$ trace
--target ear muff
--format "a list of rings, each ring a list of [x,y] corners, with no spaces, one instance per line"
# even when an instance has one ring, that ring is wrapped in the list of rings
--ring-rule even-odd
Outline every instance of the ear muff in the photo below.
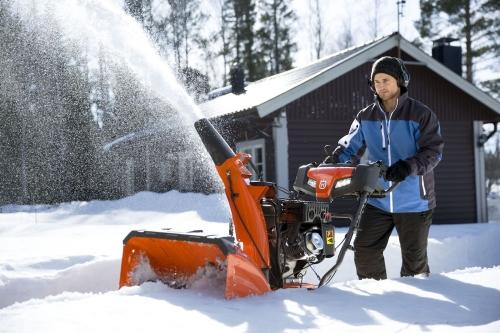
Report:
[[[376,94],[376,91],[374,87],[373,82],[370,78],[368,78],[367,83],[371,91]]]
[[[398,58],[396,58],[398,62],[400,65],[403,78],[402,77],[403,82],[400,82],[400,86],[407,88],[410,80],[410,76],[402,60]]]

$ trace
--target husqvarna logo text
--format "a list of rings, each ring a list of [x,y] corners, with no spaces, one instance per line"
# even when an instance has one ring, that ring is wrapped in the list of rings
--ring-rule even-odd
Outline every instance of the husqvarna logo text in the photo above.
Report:
[[[319,189],[325,189],[327,186],[327,181],[325,180],[321,180],[319,184]]]

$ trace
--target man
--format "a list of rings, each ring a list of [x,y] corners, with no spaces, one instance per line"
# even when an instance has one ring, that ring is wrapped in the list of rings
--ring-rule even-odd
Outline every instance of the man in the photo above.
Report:
[[[384,179],[380,181],[382,186],[389,187],[394,182],[401,182],[394,191],[384,198],[370,198],[360,225],[354,244],[356,269],[359,278],[385,279],[387,277],[383,252],[387,245],[389,237],[394,227],[397,231],[401,247],[402,259],[401,276],[428,275],[430,271],[427,256],[427,241],[433,210],[436,206],[433,170],[441,159],[443,144],[437,117],[426,105],[409,97],[407,89],[410,77],[402,61],[393,57],[382,57],[373,64],[371,72],[370,85],[375,94],[375,102],[359,112],[352,124],[349,133],[341,139],[332,156],[334,162],[347,162],[358,163],[365,150],[369,161],[382,161],[388,168]]]

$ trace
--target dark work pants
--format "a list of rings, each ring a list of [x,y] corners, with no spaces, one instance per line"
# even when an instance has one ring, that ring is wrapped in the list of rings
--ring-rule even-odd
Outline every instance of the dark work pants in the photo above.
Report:
[[[402,259],[401,276],[412,276],[424,273],[429,275],[429,270],[427,254],[427,242],[430,226],[432,222],[432,216],[433,210],[416,213],[389,213],[368,204],[363,216],[354,242],[355,254],[354,258],[357,272],[359,278],[387,279],[387,276],[383,252],[387,245],[389,237],[395,226],[398,234],[401,248]]]

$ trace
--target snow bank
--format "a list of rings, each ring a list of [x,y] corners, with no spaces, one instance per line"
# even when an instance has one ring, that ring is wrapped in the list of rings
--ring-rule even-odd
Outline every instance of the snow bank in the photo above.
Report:
[[[473,269],[432,276],[426,279],[403,278],[381,281],[364,280],[339,283],[319,291],[295,290],[282,290],[262,296],[229,301],[199,290],[181,290],[171,289],[159,283],[147,283],[143,285],[105,293],[64,293],[39,300],[35,299],[0,310],[0,326],[7,332],[129,332],[165,330],[170,331],[243,332],[271,332],[292,331],[323,332],[327,331],[348,332],[493,332],[499,328],[500,294],[498,280],[500,267],[485,269]]]
[[[71,267],[49,274],[37,275],[29,277],[25,276],[13,277],[8,277],[4,275],[0,275],[0,308],[7,306],[16,302],[22,302],[34,298],[42,298],[48,295],[56,295],[67,291],[84,292],[102,292],[116,289],[117,285],[117,276],[119,276],[120,259],[90,258],[67,257],[67,258],[39,263],[33,264],[33,268],[43,268],[44,264],[51,265],[60,262],[66,262]],[[86,261],[83,263],[77,263],[82,259]]]
[[[357,280],[351,253],[347,255],[332,284],[317,291],[297,290],[280,290],[263,296],[225,301],[220,283],[223,278],[216,272],[201,275],[190,289],[172,289],[160,283],[146,283],[140,286],[117,289],[123,238],[133,229],[168,227],[180,230],[202,229],[215,234],[227,234],[228,208],[223,196],[173,192],[158,194],[144,192],[122,200],[67,203],[55,206],[4,206],[0,215],[0,332],[107,332],[111,331],[132,332],[165,329],[172,331],[265,332],[298,331],[316,332],[333,330],[341,332],[379,331],[388,332],[499,332],[500,326],[500,223],[482,224],[433,225],[430,232],[429,252],[432,275],[428,278],[399,278],[400,248],[396,233],[392,235],[385,253],[389,279],[384,281]],[[337,259],[333,258],[316,267],[317,274],[325,272]],[[345,235],[346,229],[339,229],[335,239],[339,243]],[[318,282],[311,271],[306,277],[309,281]]]
[[[490,194],[487,200],[488,210],[488,217],[490,221],[500,223],[500,190]]]
[[[121,212],[125,211],[136,212],[152,212],[172,214],[193,211],[198,213],[203,220],[217,222],[227,222],[229,218],[229,207],[224,196],[220,194],[206,195],[199,193],[180,193],[177,191],[172,191],[165,193],[140,192],[132,196],[117,200],[63,203],[55,205],[8,205],[0,206],[0,213],[28,213],[33,214],[38,213],[42,214],[47,213],[53,213],[59,222],[64,216],[85,215],[100,215],[114,212]],[[35,215],[30,215],[31,222],[38,222]],[[114,223],[120,222],[115,219]]]

